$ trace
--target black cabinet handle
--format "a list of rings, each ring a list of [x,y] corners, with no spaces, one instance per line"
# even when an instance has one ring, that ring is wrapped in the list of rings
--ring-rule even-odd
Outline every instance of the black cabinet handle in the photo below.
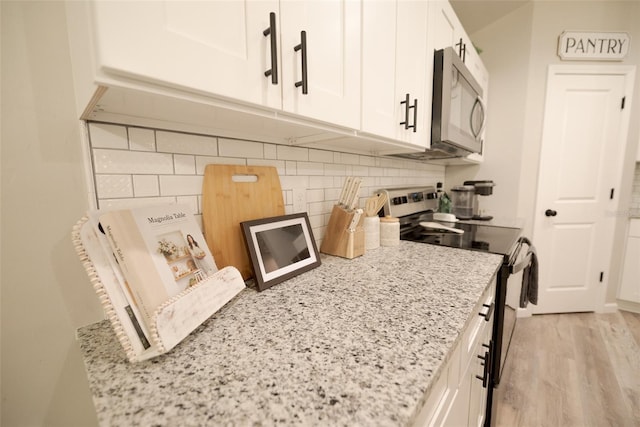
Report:
[[[487,386],[489,375],[489,368],[491,363],[489,351],[486,351],[483,356],[478,355],[478,358],[482,359],[484,361],[483,366],[483,374],[482,376],[476,375],[476,378],[482,381],[483,388],[487,388]]]
[[[271,81],[275,86],[278,82],[277,55],[277,44],[276,21],[276,15],[273,11],[270,14],[270,23],[269,27],[262,32],[265,37],[270,35],[271,66],[271,68],[263,73],[267,77],[271,76]]]
[[[302,42],[294,47],[294,51],[301,51],[302,75],[302,80],[295,83],[295,87],[299,87],[302,86],[302,94],[308,94],[307,66],[307,56],[306,35],[306,31],[301,31],[300,37]]]
[[[410,99],[410,95],[408,92],[405,97],[405,100],[401,101],[401,105],[405,105],[405,120],[398,124],[403,125],[405,129],[413,129],[414,134],[417,129],[417,99],[414,99],[414,104],[412,105],[409,104]],[[409,125],[409,110],[413,108],[413,125]]]
[[[462,60],[464,64],[465,61],[466,59],[466,44],[464,43],[462,38],[460,38],[458,43],[455,45],[459,48],[458,51],[459,56]]]
[[[413,128],[413,129],[414,134],[417,130],[417,113],[418,107],[417,109],[418,102],[417,104],[417,99],[414,99],[414,105],[409,108],[413,108],[413,125],[409,127]]]
[[[410,97],[409,93],[407,93],[405,99],[406,100],[401,101],[401,105],[403,105],[404,103],[405,109],[405,117],[404,121],[399,123],[400,125],[404,125],[404,128],[407,129],[409,128],[409,122],[408,118],[409,114],[409,107],[410,109],[409,102]]]
[[[478,313],[482,318],[483,316],[486,322],[490,321],[495,305],[495,303],[491,303],[491,305],[483,304],[484,307],[488,308],[488,310],[486,314],[481,312],[479,313]]]
[[[550,217],[555,217],[557,215],[557,211],[551,209],[547,209],[545,212],[545,216]]]

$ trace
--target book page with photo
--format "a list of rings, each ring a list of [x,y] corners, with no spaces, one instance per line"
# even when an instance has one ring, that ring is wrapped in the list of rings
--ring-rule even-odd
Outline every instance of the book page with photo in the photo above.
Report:
[[[191,210],[185,205],[162,205],[131,209],[108,211],[99,216],[99,221],[128,286],[135,303],[145,319],[145,323],[150,324],[154,312],[161,304],[182,291],[202,281],[219,270],[206,244],[203,236]]]

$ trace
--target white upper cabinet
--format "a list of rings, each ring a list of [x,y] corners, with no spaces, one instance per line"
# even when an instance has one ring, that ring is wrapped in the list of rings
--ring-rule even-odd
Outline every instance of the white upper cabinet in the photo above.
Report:
[[[103,72],[204,94],[209,94],[281,109],[281,91],[279,85],[273,85],[264,72],[271,68],[270,37],[262,34],[270,26],[270,12],[278,12],[278,1],[128,1],[121,2],[97,1],[91,3],[96,61],[96,66]]]
[[[283,109],[289,112],[335,124],[358,129],[360,118],[360,2],[351,0],[298,1],[288,0],[280,2],[280,11],[282,58],[283,67],[282,76]],[[306,38],[306,46],[301,46],[303,31]],[[305,82],[308,94],[302,93]]]
[[[472,74],[484,89],[488,79],[488,74],[475,48],[455,13],[449,2],[436,0],[437,1],[429,1],[430,32],[429,36],[433,44],[433,49],[437,50],[447,47],[453,47]]]
[[[471,41],[449,2],[438,0],[429,0],[429,48],[430,52],[448,47],[454,48],[483,90],[482,100],[485,106],[485,112],[487,107],[489,83],[489,74]],[[454,164],[477,163],[482,162],[486,146],[483,139],[482,153],[473,153],[462,159],[444,160],[448,164]],[[482,131],[484,136],[486,126]]]
[[[360,2],[336,0],[306,2],[265,0],[255,1],[159,1],[91,2],[97,68],[103,72],[203,94],[272,108],[337,125],[358,128],[360,99]],[[306,44],[300,39],[304,31]]]
[[[431,80],[428,61],[433,59],[427,52],[427,2],[407,1],[364,1],[362,13],[362,131],[375,135],[410,143],[420,148],[427,148],[429,143],[431,115]]]

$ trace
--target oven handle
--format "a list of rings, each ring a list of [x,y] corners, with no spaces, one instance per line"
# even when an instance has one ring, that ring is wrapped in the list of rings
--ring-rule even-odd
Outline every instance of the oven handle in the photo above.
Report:
[[[528,238],[524,237],[520,237],[518,240],[518,246],[514,256],[512,258],[512,262],[516,261],[524,244],[526,244],[529,248],[527,254],[523,260],[519,263],[509,265],[509,274],[515,274],[521,271],[531,264],[531,260],[533,255],[531,250],[533,247],[531,242]]]

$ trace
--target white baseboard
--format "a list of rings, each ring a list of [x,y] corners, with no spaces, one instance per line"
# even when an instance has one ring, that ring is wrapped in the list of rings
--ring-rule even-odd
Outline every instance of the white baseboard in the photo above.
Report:
[[[629,301],[621,300],[617,300],[617,306],[619,310],[622,310],[636,313],[640,314],[640,303],[637,303]]]

